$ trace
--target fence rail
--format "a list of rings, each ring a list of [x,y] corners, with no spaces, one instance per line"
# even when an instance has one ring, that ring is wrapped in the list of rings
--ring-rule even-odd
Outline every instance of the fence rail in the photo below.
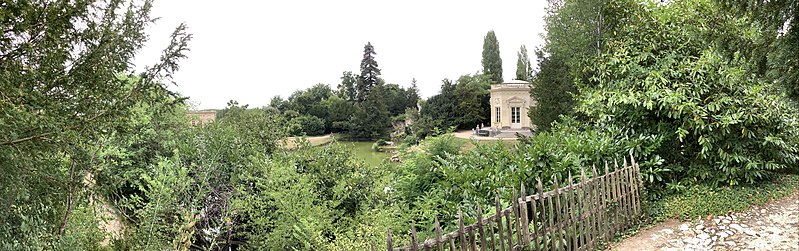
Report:
[[[591,169],[592,175],[590,179],[586,178],[585,169],[582,169],[580,182],[574,183],[570,173],[568,178],[569,184],[560,188],[557,178],[553,177],[554,190],[544,192],[541,180],[537,178],[536,193],[527,196],[525,185],[521,184],[518,195],[514,188],[510,207],[501,209],[499,194],[495,195],[495,215],[484,218],[481,206],[477,205],[477,220],[474,224],[464,225],[462,210],[458,210],[459,229],[443,235],[438,219],[435,219],[435,236],[419,241],[415,226],[411,224],[411,243],[403,247],[393,248],[391,230],[387,231],[387,251],[404,250],[416,251],[421,250],[470,250],[474,251],[499,250],[520,250],[525,247],[534,250],[595,250],[600,243],[609,241],[620,232],[626,230],[641,213],[640,196],[639,190],[642,186],[639,167],[631,155],[629,166],[625,158],[621,170],[615,162],[612,172],[606,163],[604,175],[598,176],[596,166]]]

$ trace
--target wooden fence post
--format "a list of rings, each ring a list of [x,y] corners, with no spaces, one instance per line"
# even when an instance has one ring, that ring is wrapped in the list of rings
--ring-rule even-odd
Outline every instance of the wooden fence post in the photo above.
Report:
[[[477,207],[477,224],[478,230],[480,237],[481,242],[480,245],[482,251],[486,251],[487,249],[487,243],[485,234],[486,232],[484,228],[484,226],[482,214],[482,210],[480,205],[478,202]]]
[[[393,251],[392,242],[392,238],[391,234],[390,229],[387,229],[386,236],[387,234],[387,251]]]
[[[545,212],[544,193],[542,183],[539,176],[539,178],[537,178],[538,198],[541,203],[541,211],[542,229],[541,234],[542,238],[543,248],[542,250],[548,250],[547,233],[551,228],[551,223],[547,229],[545,226],[547,220],[544,216]]]
[[[459,226],[458,236],[460,240],[461,248],[461,250],[467,250],[467,246],[465,238],[466,238],[466,234],[464,224],[462,212],[463,211],[459,208],[458,210]]]
[[[533,237],[529,240],[532,242],[532,246],[536,249],[533,250],[539,250],[539,245],[538,241],[539,237],[538,225],[537,223],[539,218],[537,208],[537,200],[541,200],[540,199],[540,197],[536,200],[534,197],[530,204],[532,208],[532,217],[531,221],[533,225]],[[532,194],[535,194],[534,190]]]
[[[562,238],[563,220],[561,213],[562,209],[561,204],[561,198],[559,188],[559,182],[557,178],[557,174],[553,174],[552,179],[554,186],[555,210],[557,218],[559,222],[556,229],[556,235],[553,235],[553,245],[557,245],[557,249],[563,248],[561,242]]]
[[[603,234],[601,229],[604,223],[603,218],[603,214],[600,200],[603,199],[599,196],[602,196],[600,192],[601,188],[597,171],[595,164],[592,167],[592,177],[591,181],[592,185],[594,200],[592,200],[594,204],[595,222],[596,229],[593,231],[596,244],[601,243],[602,234]]]
[[[585,174],[585,169],[581,168],[580,171],[580,175],[582,179],[580,182],[583,188],[581,193],[583,196],[582,200],[584,213],[582,214],[586,217],[583,220],[583,236],[585,239],[585,246],[588,247],[588,250],[593,250],[593,246],[591,242],[591,225],[591,206],[590,191],[587,184]]]
[[[440,223],[437,216],[435,218],[435,226],[436,240],[435,240],[437,247],[439,251],[444,251],[444,249],[442,241],[442,231],[440,225]]]
[[[520,195],[522,203],[520,209],[521,218],[522,222],[522,232],[523,240],[522,247],[529,246],[530,242],[529,229],[529,223],[528,219],[527,208],[526,189],[522,181],[520,188]]]
[[[569,241],[570,241],[568,250],[578,250],[578,237],[577,224],[577,217],[578,213],[574,203],[576,195],[576,190],[574,186],[573,179],[571,171],[569,171],[568,176],[568,182],[569,188],[568,192],[569,194],[568,198],[569,208],[569,220],[570,224],[569,229],[570,235]]]
[[[524,241],[521,235],[520,216],[518,199],[517,194],[515,189],[512,189],[513,198],[512,205],[512,211],[514,215],[514,219],[515,223],[514,223],[516,234],[516,243],[520,246],[522,246]],[[513,246],[510,247],[513,248]]]
[[[418,250],[417,243],[417,234],[415,229],[415,225],[412,221],[411,226],[411,234],[412,239],[411,246],[411,250],[414,251]]]
[[[499,236],[500,250],[501,251],[507,250],[505,248],[505,243],[503,231],[502,218],[502,213],[499,195],[498,193],[495,193],[495,207],[497,223]]]

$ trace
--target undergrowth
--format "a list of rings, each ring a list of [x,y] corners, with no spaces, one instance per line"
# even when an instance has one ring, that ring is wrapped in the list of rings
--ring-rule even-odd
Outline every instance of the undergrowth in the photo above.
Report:
[[[673,218],[686,219],[710,215],[721,215],[732,211],[737,212],[749,209],[751,205],[762,205],[772,200],[783,198],[796,192],[799,188],[799,175],[792,174],[776,175],[772,180],[764,181],[759,184],[730,187],[715,187],[710,185],[700,184],[689,187],[679,193],[666,196],[661,200],[656,202],[650,202],[650,214],[655,222]]]

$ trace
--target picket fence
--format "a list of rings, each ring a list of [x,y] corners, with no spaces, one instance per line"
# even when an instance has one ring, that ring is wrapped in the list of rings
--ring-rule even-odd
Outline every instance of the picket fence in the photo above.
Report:
[[[495,214],[485,219],[479,204],[477,208],[476,223],[465,226],[461,210],[458,211],[459,229],[443,235],[438,219],[435,219],[435,236],[419,241],[415,226],[411,224],[411,243],[405,246],[394,248],[391,231],[387,231],[387,251],[404,250],[437,250],[442,251],[469,250],[474,251],[501,250],[594,250],[602,243],[607,243],[619,233],[631,227],[641,213],[640,191],[642,187],[639,165],[630,156],[630,165],[625,158],[621,170],[615,162],[611,171],[605,163],[605,173],[598,177],[596,167],[591,168],[592,178],[586,178],[585,169],[581,172],[580,183],[574,184],[570,173],[568,178],[569,184],[564,187],[558,187],[558,179],[553,177],[554,190],[543,192],[541,179],[537,179],[537,193],[527,196],[525,185],[521,184],[518,197],[514,188],[510,207],[501,209],[499,195],[495,199]]]

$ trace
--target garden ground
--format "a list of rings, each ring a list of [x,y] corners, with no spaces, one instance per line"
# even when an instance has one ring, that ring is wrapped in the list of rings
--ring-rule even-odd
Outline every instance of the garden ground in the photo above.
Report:
[[[795,192],[791,195],[771,202],[761,206],[753,206],[748,210],[741,212],[705,217],[683,222],[675,219],[667,221],[645,230],[610,247],[610,250],[799,250],[799,192]]]

